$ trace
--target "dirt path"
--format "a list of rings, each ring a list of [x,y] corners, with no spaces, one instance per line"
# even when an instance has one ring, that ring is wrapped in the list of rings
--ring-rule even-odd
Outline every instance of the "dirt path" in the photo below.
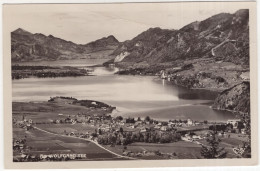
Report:
[[[99,147],[103,149],[112,154],[116,155],[117,157],[130,159],[134,160],[132,159],[136,159],[136,158],[125,156],[120,155],[114,152],[107,149],[96,142],[92,140],[88,139],[86,139],[78,137],[69,136],[56,134],[51,132],[49,132],[45,130],[41,129],[37,127],[33,127],[36,129],[40,131],[44,132],[48,134],[52,134],[52,135],[65,137],[79,139],[94,143],[95,144]]]

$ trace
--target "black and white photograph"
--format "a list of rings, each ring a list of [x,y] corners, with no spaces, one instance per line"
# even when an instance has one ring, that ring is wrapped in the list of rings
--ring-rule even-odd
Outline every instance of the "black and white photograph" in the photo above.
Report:
[[[3,23],[5,35],[9,41],[4,41],[4,46],[10,48],[4,57],[8,62],[3,66],[11,71],[4,74],[10,83],[10,110],[8,124],[11,134],[7,144],[11,147],[12,163],[27,163],[31,162],[54,163],[105,161],[113,162],[120,161],[182,161],[188,159],[197,163],[204,159],[211,161],[238,161],[244,159],[250,160],[256,156],[257,149],[253,148],[252,116],[256,117],[258,110],[252,108],[252,68],[254,55],[251,48],[256,48],[250,31],[255,17],[254,3],[225,2],[161,3],[121,3],[99,4],[3,4]]]

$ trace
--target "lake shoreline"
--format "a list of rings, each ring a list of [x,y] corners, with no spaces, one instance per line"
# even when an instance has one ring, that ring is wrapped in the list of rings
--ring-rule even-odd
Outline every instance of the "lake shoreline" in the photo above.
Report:
[[[68,77],[88,76],[93,76],[91,75],[90,75],[88,70],[84,69],[80,69],[76,67],[66,66],[60,67],[62,66],[44,66],[40,65],[36,66],[22,65],[12,65],[12,79],[23,79],[33,77],[41,78],[45,78]]]
[[[138,67],[130,67],[126,64],[123,65],[119,64],[114,64],[121,69],[120,71],[115,74],[122,75],[129,75],[152,76],[157,76],[159,79],[164,80],[176,86],[183,87],[192,90],[203,90],[213,92],[218,94],[214,101],[215,106],[218,102],[217,101],[221,96],[222,93],[229,90],[233,87],[240,84],[247,82],[250,84],[250,80],[244,80],[241,78],[237,78],[233,81],[228,82],[227,80],[217,74],[215,75],[211,72],[207,73],[207,71],[203,71],[200,67],[196,66],[196,68],[191,62],[177,69],[170,69],[164,66],[159,67],[154,66]],[[222,108],[214,108],[214,110],[225,111],[236,113],[240,113],[249,114],[238,110],[234,110]],[[195,67],[198,73],[193,75],[192,74]],[[238,71],[245,71],[242,69],[238,69]],[[203,79],[207,79],[207,82],[203,81]],[[236,97],[233,101],[237,101]],[[152,71],[154,67],[156,70]],[[167,74],[165,73],[170,72]]]
[[[172,84],[178,89],[176,90],[179,91],[181,90],[177,90],[180,88],[183,89],[181,88],[187,89],[187,91],[193,90],[195,89],[190,89],[186,87],[181,86],[173,84],[173,83],[166,80],[163,80],[157,76],[153,75],[152,76],[148,75],[145,75],[146,77],[144,78],[149,77],[153,77],[152,81],[153,80],[155,80],[158,84],[158,81],[160,85],[161,84],[160,81],[165,81],[169,83],[168,87],[172,87],[171,83]],[[207,92],[210,90],[203,89],[199,89],[201,90],[201,94],[207,94]],[[84,99],[86,97],[81,97],[81,98],[77,96],[76,97],[80,99]],[[36,102],[33,100],[29,100],[26,102]],[[161,89],[163,88],[161,86],[155,89],[157,91],[158,88]],[[137,76],[140,76],[141,79],[143,76],[143,75],[138,75]],[[92,78],[96,78],[93,81],[100,76],[97,76]],[[167,108],[167,106],[163,107],[162,106],[162,110],[164,108]],[[96,68],[100,69],[103,67],[98,67]],[[62,80],[63,80],[63,78],[62,78],[57,81]],[[210,101],[211,105],[213,102],[213,98],[211,103]],[[194,106],[192,103],[189,105]],[[125,81],[127,81],[128,78],[127,77]],[[18,103],[21,100],[17,100]],[[40,102],[42,100],[36,100]],[[112,105],[116,106],[118,105],[114,104]],[[209,105],[205,105],[210,107],[210,103]],[[138,105],[136,109],[140,109],[138,107]],[[139,78],[137,77],[137,81],[136,79],[137,82]],[[146,82],[146,78],[145,80],[142,80]],[[189,99],[191,97],[189,97],[186,95]],[[98,99],[102,101],[103,101],[102,99]],[[71,96],[74,96],[72,93]],[[110,74],[111,76],[114,74]],[[110,85],[110,81],[108,84]],[[211,91],[209,92],[213,92],[215,91]],[[182,97],[182,98],[186,98],[184,97],[186,96]],[[195,97],[195,99],[197,98],[199,97]],[[106,100],[104,101],[108,102],[110,101],[106,101]],[[110,77],[109,75],[108,80]],[[87,75],[90,76],[90,75],[91,74]],[[112,82],[111,82],[112,84],[114,83]],[[135,111],[138,112],[138,110]],[[131,76],[133,75],[128,75]],[[89,81],[91,82],[90,79]],[[80,66],[79,68],[81,68]],[[113,78],[112,76],[111,78]],[[184,91],[186,91],[185,89]],[[204,96],[206,95],[202,95]],[[204,98],[206,97],[202,97]],[[126,113],[125,111],[124,113]],[[205,93],[204,92],[205,90]],[[51,94],[50,95],[51,97]],[[158,104],[157,105],[158,107]]]

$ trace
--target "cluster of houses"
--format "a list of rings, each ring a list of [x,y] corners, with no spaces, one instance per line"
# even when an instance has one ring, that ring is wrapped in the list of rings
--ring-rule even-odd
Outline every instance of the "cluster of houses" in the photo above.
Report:
[[[80,123],[84,124],[89,123],[94,126],[96,125],[94,124],[100,123],[105,120],[109,120],[111,119],[111,115],[99,115],[95,114],[92,116],[93,115],[82,114],[84,113],[79,113],[76,115],[64,115],[60,113],[54,120],[51,120],[52,123],[60,124],[62,123],[66,123],[73,124]]]
[[[94,133],[98,134],[103,133],[115,132],[120,132],[122,128],[123,132],[138,132],[142,133],[149,132],[155,130],[163,132],[170,131],[177,131],[182,132],[182,140],[189,141],[198,140],[202,138],[201,136],[187,134],[190,132],[188,131],[184,131],[188,128],[192,128],[201,125],[208,126],[208,122],[204,121],[200,122],[189,119],[185,120],[179,120],[159,121],[151,119],[130,118],[116,117],[111,117],[111,115],[100,114],[88,115],[90,114],[79,113],[75,115],[67,115],[59,113],[55,119],[51,120],[51,123],[56,124],[75,124],[79,123],[83,125],[88,125],[94,128],[95,132],[63,132],[69,136],[75,136],[83,138],[93,138],[92,134]],[[27,120],[24,116],[22,121],[16,121],[14,118],[13,123],[16,125],[27,130],[32,128],[33,121],[30,119]],[[232,120],[228,120],[226,124],[230,124],[233,125],[233,128],[236,129],[240,120],[238,119],[234,119]],[[242,128],[242,133],[244,131]],[[184,130],[180,129],[184,128]]]
[[[203,139],[206,137],[204,136],[193,134],[186,134],[183,136],[181,136],[181,140],[191,142]],[[200,144],[199,142],[198,144]]]
[[[141,120],[140,118],[136,119],[132,118],[112,117],[109,115],[93,115],[93,116],[80,114],[65,117],[64,122],[65,123],[75,124],[76,123],[86,124],[94,127],[96,131],[82,132],[76,132],[64,133],[69,136],[74,136],[82,138],[87,138],[92,140],[97,141],[99,134],[105,134],[103,133],[112,134],[116,132],[138,132],[143,133],[155,131],[158,131],[162,133],[166,133],[168,131],[173,131],[181,134],[181,140],[195,143],[199,145],[203,145],[198,140],[204,139],[208,137],[208,132],[201,134],[195,134],[194,132],[202,130],[208,130],[210,125],[207,121],[197,122],[199,121],[194,121],[190,119],[184,120],[171,120],[167,122],[165,121],[158,121],[150,119],[148,120],[145,119]],[[233,128],[236,129],[238,124],[242,120],[237,119],[228,120],[225,124],[229,124],[233,125]],[[132,153],[127,150],[124,155],[132,157],[141,156],[146,156],[143,154]],[[219,136],[226,137],[231,136],[225,132],[219,132]],[[201,127],[198,125],[202,125]]]
[[[157,130],[162,132],[169,131],[176,131],[178,127],[189,127],[201,125],[205,124],[203,120],[203,122],[194,121],[190,119],[184,120],[170,120],[169,122],[165,121],[159,121],[151,119],[147,120],[145,119],[141,120],[140,118],[130,118],[116,117],[112,117],[109,115],[99,115],[95,114],[93,115],[89,115],[81,113],[76,114],[78,115],[68,115],[58,114],[58,115],[57,119],[52,120],[53,123],[58,124],[74,124],[79,123],[84,125],[88,125],[95,128],[96,131],[93,133],[97,133],[120,132],[120,129],[123,129],[124,132],[138,132],[142,133],[149,132],[153,130]],[[65,133],[68,135],[73,136],[77,136],[87,138],[91,137],[89,132],[86,134],[72,132],[70,133]]]
[[[242,123],[241,119],[230,119],[229,121],[228,119],[226,124],[231,124],[233,127],[233,131],[236,131],[234,132],[236,133],[246,134],[246,129],[245,131],[246,124],[244,123]],[[232,130],[227,131],[231,133],[232,131]],[[240,128],[241,127],[243,128]]]
[[[28,119],[28,121],[23,115],[23,119],[20,121],[16,120],[18,119],[13,118],[13,125],[18,127],[21,128],[25,129],[27,131],[31,129],[33,129],[32,124],[33,124],[33,120],[32,119]]]
[[[243,155],[243,154],[245,151],[247,147],[246,145],[241,147],[239,146],[232,149],[234,153],[240,156]]]
[[[25,147],[26,139],[13,139],[13,150],[18,151],[24,150],[26,146]]]

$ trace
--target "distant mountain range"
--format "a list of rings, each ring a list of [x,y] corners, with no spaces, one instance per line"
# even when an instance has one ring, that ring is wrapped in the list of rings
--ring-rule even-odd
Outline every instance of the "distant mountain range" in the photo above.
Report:
[[[117,49],[113,53],[115,56],[115,62],[120,63],[147,63],[148,65],[169,62],[177,60],[195,59],[204,57],[211,58],[218,60],[228,61],[237,64],[242,64],[249,65],[249,10],[245,9],[241,9],[234,13],[235,14],[222,13],[215,15],[205,20],[191,23],[178,30],[167,30],[159,28],[151,28],[132,39],[121,43]]]
[[[11,49],[12,61],[30,61],[53,60],[71,59],[88,58],[92,58],[91,54],[99,52],[104,55],[101,57],[106,57],[118,47],[119,43],[117,39],[113,35],[106,37],[102,38],[84,45],[77,44],[70,41],[68,41],[52,36],[53,35],[46,36],[40,33],[33,34],[25,30],[19,28],[11,33]]]
[[[112,62],[119,63],[125,63],[131,65],[139,63],[143,63],[150,65],[161,63],[167,63],[179,60],[202,58],[213,58],[217,60],[228,61],[236,64],[249,65],[249,10],[245,9],[241,9],[233,14],[225,13],[220,13],[202,21],[196,21],[185,26],[178,30],[169,30],[158,28],[151,28],[138,35],[134,38],[121,43],[112,35],[89,43],[84,45],[81,45],[55,37],[51,35],[47,36],[39,33],[33,34],[20,28],[11,33],[12,49],[12,61],[54,60],[88,58],[95,52],[104,52],[102,57],[112,57]]]

